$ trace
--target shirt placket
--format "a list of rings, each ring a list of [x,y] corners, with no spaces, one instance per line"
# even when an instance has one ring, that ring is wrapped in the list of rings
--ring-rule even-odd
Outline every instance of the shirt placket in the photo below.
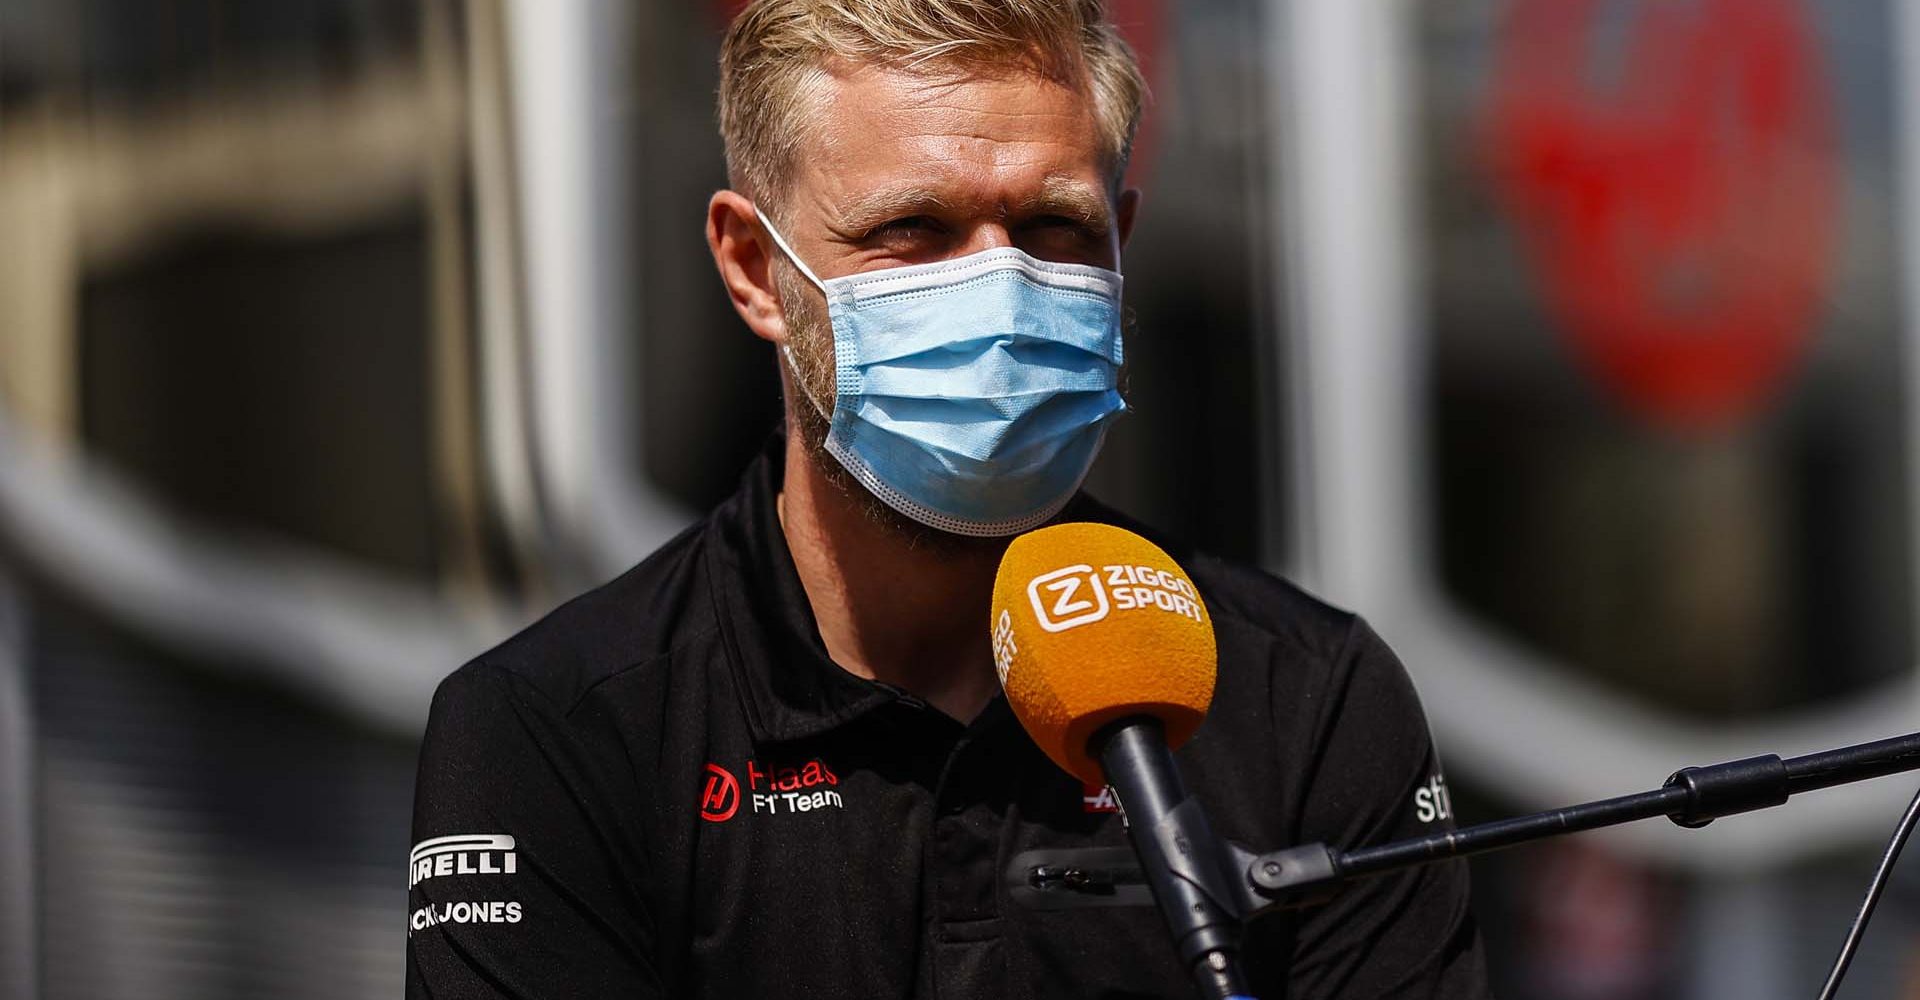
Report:
[[[998,848],[1006,821],[1008,796],[995,793],[1009,777],[995,772],[990,726],[977,723],[950,743],[934,788],[934,818],[928,830],[925,857],[928,913],[926,949],[934,995],[943,999],[1006,996],[1006,965],[996,887]]]

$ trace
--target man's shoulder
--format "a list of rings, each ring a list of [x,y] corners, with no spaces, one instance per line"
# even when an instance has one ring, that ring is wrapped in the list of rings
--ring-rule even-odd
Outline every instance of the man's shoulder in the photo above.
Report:
[[[1188,569],[1219,629],[1224,626],[1248,631],[1306,653],[1335,657],[1348,645],[1357,621],[1356,613],[1331,605],[1292,581],[1262,568],[1202,552],[1191,552],[1182,562]]]
[[[566,712],[597,686],[612,677],[667,661],[672,651],[714,633],[718,619],[707,584],[705,558],[710,522],[703,518],[618,577],[574,597],[452,673],[442,684],[443,691],[481,675],[504,676],[515,685],[530,688],[551,705]]]
[[[1355,613],[1330,605],[1292,581],[1253,565],[1215,555],[1159,530],[1091,496],[1082,493],[1069,513],[1072,518],[1109,524],[1137,533],[1162,549],[1190,575],[1215,623],[1216,639],[1224,643],[1250,642],[1278,648],[1287,662],[1332,664],[1342,659],[1357,638],[1368,639],[1372,634]]]

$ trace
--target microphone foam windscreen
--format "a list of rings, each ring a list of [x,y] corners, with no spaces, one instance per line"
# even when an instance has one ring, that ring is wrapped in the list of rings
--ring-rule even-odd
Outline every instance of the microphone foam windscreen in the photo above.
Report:
[[[996,669],[1010,705],[1037,745],[1065,770],[1095,785],[1106,781],[1099,762],[1089,754],[1088,741],[1101,727],[1118,718],[1148,714],[1163,722],[1169,747],[1179,748],[1198,727],[1211,701],[1217,668],[1215,640],[1209,613],[1187,574],[1161,549],[1131,531],[1098,523],[1066,523],[1028,533],[1012,541],[998,569],[992,603],[992,640]]]

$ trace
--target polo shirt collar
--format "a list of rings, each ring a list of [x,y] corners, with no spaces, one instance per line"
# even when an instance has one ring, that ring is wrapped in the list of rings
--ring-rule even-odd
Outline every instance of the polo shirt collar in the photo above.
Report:
[[[714,511],[715,543],[709,550],[711,576],[737,687],[741,692],[755,741],[796,741],[823,733],[903,696],[896,688],[848,673],[829,657],[790,552],[776,507],[784,473],[785,435],[776,431],[748,469],[739,490]]]
[[[737,492],[713,511],[713,544],[709,547],[710,577],[737,688],[741,691],[753,738],[758,742],[800,740],[825,733],[883,705],[912,698],[898,688],[851,674],[830,658],[792,558],[776,506],[784,477],[785,433],[776,430],[749,467]],[[1054,520],[1109,523],[1141,534],[1168,549],[1168,543],[1144,526],[1080,492]],[[1172,547],[1176,559],[1186,558],[1184,548]]]

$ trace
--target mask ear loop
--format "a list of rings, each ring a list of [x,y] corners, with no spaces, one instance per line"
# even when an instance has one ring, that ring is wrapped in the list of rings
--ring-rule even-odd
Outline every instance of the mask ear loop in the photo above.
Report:
[[[822,292],[823,296],[830,296],[825,285],[791,248],[756,204],[755,209],[756,216],[780,251],[806,279]],[[810,390],[802,376],[788,339],[783,338],[780,348],[795,382],[804,396],[820,416],[825,420],[831,421],[831,415]]]
[[[792,264],[824,295],[828,294],[826,286],[791,248],[771,222],[756,205],[755,210],[756,216],[764,227],[776,245]]]

